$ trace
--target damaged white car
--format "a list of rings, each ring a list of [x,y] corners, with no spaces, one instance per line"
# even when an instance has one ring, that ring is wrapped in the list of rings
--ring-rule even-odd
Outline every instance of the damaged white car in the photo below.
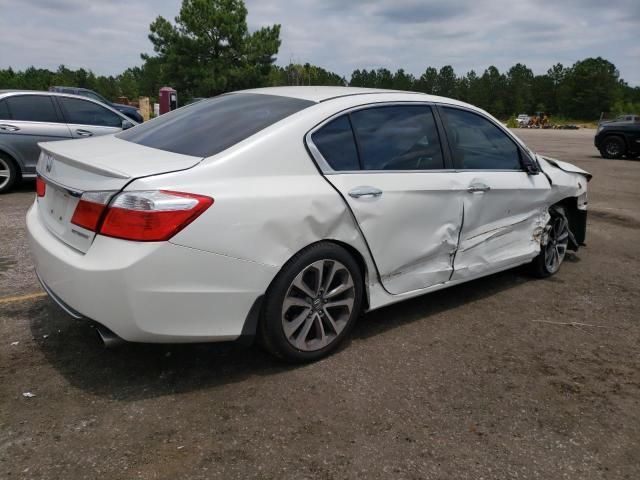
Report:
[[[585,238],[588,173],[570,164],[537,156],[485,111],[454,100],[416,93],[333,87],[282,87],[235,92],[195,103],[113,136],[41,144],[36,201],[26,216],[30,245],[39,278],[49,295],[72,316],[97,321],[103,338],[142,342],[190,342],[240,340],[259,335],[267,350],[290,361],[310,361],[330,353],[346,337],[360,313],[527,263],[539,277],[557,273],[567,250],[577,250]]]

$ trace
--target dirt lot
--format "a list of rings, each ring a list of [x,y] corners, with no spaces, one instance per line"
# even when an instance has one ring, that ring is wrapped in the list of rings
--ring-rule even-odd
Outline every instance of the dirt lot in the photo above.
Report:
[[[39,292],[25,245],[23,216],[33,199],[32,184],[0,199],[0,478],[92,479],[261,478],[324,478],[545,479],[640,478],[640,199],[640,162],[602,160],[592,145],[593,131],[516,131],[538,151],[578,164],[592,173],[587,247],[568,258],[557,277],[536,281],[521,271],[511,271],[373,312],[360,321],[348,346],[330,358],[311,365],[295,367],[279,363],[259,350],[230,345],[160,346],[128,345],[116,350],[104,350],[89,324],[71,320],[44,296],[13,298]],[[569,326],[543,322],[580,322],[591,326]]]

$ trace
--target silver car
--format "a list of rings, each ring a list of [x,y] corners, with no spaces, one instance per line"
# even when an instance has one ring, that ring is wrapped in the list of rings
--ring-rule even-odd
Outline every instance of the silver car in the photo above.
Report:
[[[8,192],[21,178],[32,178],[36,176],[35,168],[40,152],[38,142],[92,137],[115,133],[133,126],[135,122],[112,108],[94,100],[74,95],[39,91],[18,91],[0,90],[0,193]]]

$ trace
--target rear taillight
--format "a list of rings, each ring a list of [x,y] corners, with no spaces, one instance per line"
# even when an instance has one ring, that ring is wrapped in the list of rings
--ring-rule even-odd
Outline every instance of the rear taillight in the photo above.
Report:
[[[36,192],[38,197],[44,197],[46,192],[46,184],[42,178],[38,175],[36,178]]]
[[[213,199],[206,196],[170,191],[135,191],[119,193],[108,207],[98,233],[102,235],[134,241],[164,241],[171,238],[195,219],[213,204]]]
[[[78,203],[71,219],[71,223],[95,232],[106,209],[108,203],[114,192],[107,192],[87,192],[83,193]]]

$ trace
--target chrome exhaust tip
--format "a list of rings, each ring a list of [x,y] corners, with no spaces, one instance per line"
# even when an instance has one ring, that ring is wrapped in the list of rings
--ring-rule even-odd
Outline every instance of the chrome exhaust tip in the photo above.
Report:
[[[106,348],[114,348],[127,342],[126,341],[105,327],[101,326],[97,326],[96,328],[103,343]]]

